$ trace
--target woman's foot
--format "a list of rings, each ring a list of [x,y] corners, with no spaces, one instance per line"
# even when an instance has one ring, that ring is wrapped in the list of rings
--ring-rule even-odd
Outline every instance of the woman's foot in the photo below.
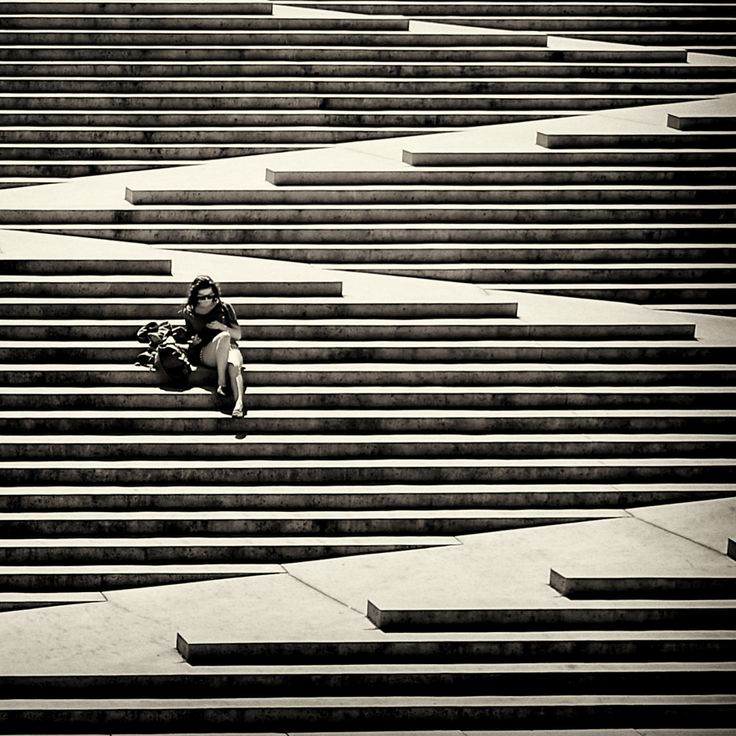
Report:
[[[227,396],[227,390],[226,386],[222,385],[218,385],[216,391],[216,395],[223,398]]]
[[[232,411],[232,417],[235,418],[242,418],[244,415],[244,410],[242,405],[236,404]]]

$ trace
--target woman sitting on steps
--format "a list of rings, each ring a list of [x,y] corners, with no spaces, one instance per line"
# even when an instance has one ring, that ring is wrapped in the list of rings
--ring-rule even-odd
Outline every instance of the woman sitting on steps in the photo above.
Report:
[[[217,393],[220,397],[226,396],[228,375],[235,399],[232,417],[243,417],[244,407],[244,386],[242,372],[243,360],[237,341],[243,336],[235,312],[231,305],[221,300],[219,287],[210,276],[202,275],[196,277],[191,284],[186,306],[182,310],[190,340],[189,359],[194,366],[201,365],[216,369],[218,382]]]

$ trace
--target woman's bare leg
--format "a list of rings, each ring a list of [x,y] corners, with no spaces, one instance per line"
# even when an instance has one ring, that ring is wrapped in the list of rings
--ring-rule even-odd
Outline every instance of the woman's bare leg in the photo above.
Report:
[[[233,416],[242,416],[244,405],[244,383],[242,373],[242,355],[238,347],[232,347],[229,352],[228,363],[228,372],[235,400],[233,411]]]

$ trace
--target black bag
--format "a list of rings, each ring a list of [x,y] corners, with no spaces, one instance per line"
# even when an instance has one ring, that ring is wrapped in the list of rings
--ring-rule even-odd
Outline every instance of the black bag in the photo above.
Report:
[[[169,322],[149,322],[137,331],[137,338],[139,342],[148,343],[149,349],[137,355],[137,364],[147,366],[153,370],[159,370],[166,375],[171,382],[177,385],[186,385],[192,368],[187,356],[186,347],[188,334],[184,327],[172,328]]]
[[[184,348],[172,339],[166,341],[157,348],[157,359],[156,363],[163,373],[165,373],[172,382],[178,385],[182,385],[187,384],[192,368]]]

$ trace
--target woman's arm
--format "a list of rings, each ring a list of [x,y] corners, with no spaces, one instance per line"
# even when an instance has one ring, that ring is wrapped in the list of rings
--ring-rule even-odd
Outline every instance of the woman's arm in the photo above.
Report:
[[[228,332],[233,339],[238,340],[242,339],[242,331],[238,323],[235,312],[231,305],[223,303],[223,315],[222,319],[227,320],[228,324],[221,320],[214,320],[206,325],[209,328]]]

